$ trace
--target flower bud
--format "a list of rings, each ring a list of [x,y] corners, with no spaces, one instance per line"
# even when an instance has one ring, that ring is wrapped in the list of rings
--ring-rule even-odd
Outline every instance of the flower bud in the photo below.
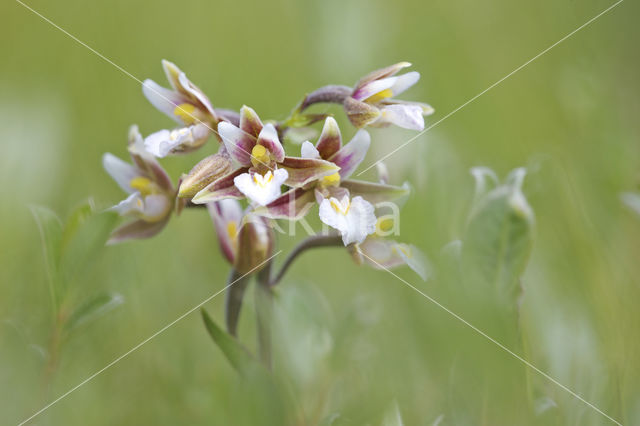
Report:
[[[235,268],[238,272],[243,274],[247,273],[262,263],[272,255],[274,246],[274,240],[275,236],[272,229],[269,227],[266,218],[250,214],[245,217],[245,221],[238,234],[237,240],[238,248],[235,259]]]
[[[181,183],[178,196],[181,198],[191,198],[197,193],[208,185],[231,171],[231,161],[227,155],[218,153],[207,157],[201,161],[183,178]]]
[[[350,97],[345,99],[343,105],[344,109],[351,123],[357,128],[361,128],[377,120],[381,114],[380,110],[376,107]]]

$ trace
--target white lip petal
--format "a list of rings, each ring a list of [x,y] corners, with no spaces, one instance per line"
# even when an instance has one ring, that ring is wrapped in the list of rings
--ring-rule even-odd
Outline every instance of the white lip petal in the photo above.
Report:
[[[381,116],[376,123],[388,123],[396,125],[400,127],[412,130],[422,131],[424,127],[423,109],[420,105],[404,104],[392,104],[383,107]]]
[[[109,153],[103,154],[103,166],[107,172],[118,184],[125,192],[130,193],[135,192],[130,186],[131,180],[141,175],[140,172],[132,165]]]
[[[207,126],[203,124],[198,124],[193,126],[178,128],[170,131],[165,129],[154,133],[146,137],[144,141],[144,146],[147,151],[157,157],[161,158],[173,153],[187,150],[194,147],[204,140],[209,134]]]
[[[261,206],[265,206],[278,198],[281,194],[281,187],[288,177],[288,172],[284,169],[277,169],[273,172],[269,171],[264,175],[257,173],[252,174],[248,173],[244,173],[234,178],[234,183],[238,190],[253,202]]]
[[[124,216],[133,213],[141,213],[144,207],[144,203],[141,196],[139,192],[134,192],[129,195],[126,199],[121,201],[110,209],[118,213],[119,215]]]
[[[134,216],[149,222],[154,222],[163,218],[171,207],[170,202],[166,196],[161,194],[150,195],[143,197],[139,192],[135,192],[110,209],[122,216]]]
[[[306,141],[302,143],[301,148],[301,157],[304,158],[320,158],[320,155],[318,150],[311,142],[307,141]]]
[[[333,197],[322,200],[319,210],[320,219],[324,223],[338,230],[341,234],[344,246],[354,243],[361,243],[366,239],[367,235],[372,234],[375,230],[376,219],[373,205],[368,202],[359,196],[355,197],[350,201],[346,194],[340,201]]]
[[[180,145],[181,140],[171,140],[171,131],[164,129],[147,136],[144,141],[145,149],[153,155],[160,158],[167,156],[174,148]]]
[[[169,199],[165,195],[159,194],[147,195],[149,196],[144,197],[143,201],[142,218],[147,221],[153,222],[162,219],[167,213],[170,208],[171,208]]]

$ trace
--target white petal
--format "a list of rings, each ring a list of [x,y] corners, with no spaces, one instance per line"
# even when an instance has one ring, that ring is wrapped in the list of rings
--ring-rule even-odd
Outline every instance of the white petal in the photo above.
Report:
[[[391,104],[383,107],[381,116],[375,123],[390,123],[406,129],[421,131],[424,129],[424,125],[423,110],[421,106],[408,104]]]
[[[161,86],[152,80],[148,79],[143,82],[143,93],[152,105],[160,111],[164,113],[178,123],[182,124],[182,120],[177,116],[174,113],[175,108],[187,100],[179,93]]]
[[[135,192],[130,194],[127,198],[111,208],[110,210],[116,211],[119,215],[124,216],[133,213],[141,213],[144,208],[144,204],[141,196],[139,192]]]
[[[394,76],[372,81],[364,86],[357,90],[353,97],[357,100],[361,100],[362,101],[382,91],[392,88],[396,84],[398,77]]]
[[[250,166],[251,150],[255,144],[255,140],[247,137],[241,129],[230,123],[222,121],[218,125],[218,133],[224,144],[227,151],[238,165],[245,166]]]
[[[189,80],[184,72],[179,73],[178,80],[183,89],[193,96],[212,114],[214,114],[214,110],[207,96]]]
[[[248,173],[241,174],[234,179],[234,184],[247,198],[261,206],[265,206],[273,201],[281,195],[281,187],[288,177],[288,172],[284,169],[277,169],[273,172],[273,176],[268,182],[261,184],[255,180],[266,179],[270,172],[267,172],[264,176],[256,173],[255,176]]]
[[[302,143],[301,148],[301,157],[304,158],[320,158],[320,156],[319,152],[316,148],[311,142],[307,141],[306,141]]]
[[[407,265],[425,281],[427,280],[429,273],[428,263],[422,252],[414,246],[400,243],[394,247]]]
[[[145,196],[143,200],[142,218],[147,221],[153,222],[164,218],[170,208],[171,208],[170,201],[166,195],[159,194]]]
[[[392,92],[392,96],[395,96],[405,91],[412,86],[417,83],[420,78],[420,73],[413,71],[396,77],[397,79],[391,88]]]
[[[370,203],[359,196],[352,198],[351,207],[347,216],[350,232],[347,239],[349,242],[345,242],[345,237],[343,234],[343,241],[345,245],[350,242],[359,243],[365,240],[367,236],[375,232],[376,218],[374,212],[374,206]]]
[[[333,197],[328,199],[326,198],[320,203],[319,214],[322,222],[338,230],[341,234],[345,246],[352,243],[361,243],[366,239],[367,235],[372,234],[375,230],[376,219],[373,205],[368,202],[359,196],[353,198],[350,203],[347,196],[339,201]]]
[[[118,184],[125,192],[130,193],[134,191],[130,186],[130,181],[136,177],[140,176],[140,172],[132,165],[109,153],[105,153],[103,157],[103,166],[107,172]]]
[[[134,154],[146,159],[153,159],[153,156],[148,152],[144,146],[144,139],[141,134],[137,125],[132,125],[129,130],[128,138],[129,142],[128,149],[130,153]]]
[[[144,140],[144,145],[146,150],[155,156],[161,158],[173,153],[186,150],[199,144],[208,137],[209,131],[206,125],[202,124],[198,124],[192,126],[179,128],[172,130],[161,130],[150,135]]]
[[[167,156],[171,151],[174,148],[180,144],[180,140],[171,140],[171,131],[164,129],[147,136],[144,141],[144,145],[146,150],[155,156],[161,158]]]

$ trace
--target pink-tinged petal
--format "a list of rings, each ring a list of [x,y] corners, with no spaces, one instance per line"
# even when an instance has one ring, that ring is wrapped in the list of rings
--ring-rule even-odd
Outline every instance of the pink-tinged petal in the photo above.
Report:
[[[314,191],[310,189],[296,188],[286,192],[265,207],[260,207],[255,210],[256,214],[274,219],[279,219],[298,220],[305,216],[315,203]]]
[[[264,126],[256,112],[251,108],[245,105],[241,108],[240,115],[240,128],[242,131],[255,138],[257,138]]]
[[[194,84],[187,78],[184,72],[179,74],[179,82],[181,86],[183,91],[193,99],[193,100],[198,102],[212,117],[214,122],[218,122],[218,118],[210,101],[208,97]]]
[[[155,108],[162,112],[175,121],[182,124],[182,119],[173,113],[176,107],[188,101],[186,97],[175,91],[162,87],[152,80],[148,79],[143,82],[143,94]]]
[[[414,85],[420,80],[420,75],[417,71],[413,71],[396,77],[395,76],[396,80],[391,88],[392,96],[396,96],[401,93],[405,91],[409,88]]]
[[[107,243],[108,245],[120,243],[132,239],[144,239],[152,237],[159,233],[166,225],[170,216],[167,216],[167,218],[161,221],[155,222],[149,222],[142,220],[136,220],[127,224],[123,225],[115,230],[111,235]]]
[[[236,111],[231,110],[227,109],[220,109],[220,108],[215,110],[217,115],[220,120],[228,121],[229,122],[237,127],[241,126],[240,125],[240,114]]]
[[[218,126],[218,133],[222,140],[227,151],[233,160],[237,162],[239,165],[247,167],[251,165],[251,152],[257,141],[248,135],[239,128],[228,122],[220,122]]]
[[[141,175],[140,171],[137,168],[130,164],[109,153],[105,153],[103,156],[103,167],[107,172],[118,184],[125,192],[132,193],[136,191],[130,186],[131,180]]]
[[[406,129],[421,131],[424,129],[423,108],[419,105],[412,105],[394,104],[385,106],[382,109],[382,114],[379,120],[375,121],[375,125],[393,124]]]
[[[288,174],[288,178],[285,184],[292,187],[302,187],[308,183],[329,175],[333,174],[339,171],[339,167],[332,163],[331,162],[319,159],[308,159],[293,157],[285,157],[279,166],[287,170]]]
[[[359,101],[364,101],[370,97],[379,93],[385,90],[390,89],[395,85],[398,80],[398,77],[389,77],[381,79],[372,81],[364,85],[353,92],[352,97]]]
[[[179,91],[180,89],[179,76],[182,71],[173,63],[167,60],[163,59],[162,62],[162,66],[168,81],[171,86],[174,90]]]
[[[405,264],[405,261],[398,251],[393,249],[397,243],[394,241],[381,238],[369,237],[362,243],[357,246],[357,253],[360,257],[361,262],[363,262],[377,269],[391,269]]]
[[[333,117],[327,117],[324,124],[323,128],[316,147],[322,159],[328,159],[338,151],[342,146],[340,130],[336,121]]]
[[[387,185],[356,180],[345,180],[341,182],[341,187],[346,189],[350,192],[352,196],[361,196],[366,200],[375,205],[382,202],[398,200],[402,200],[408,196],[410,192],[408,185],[399,186]]]
[[[343,106],[349,120],[357,128],[361,128],[376,121],[381,116],[381,111],[376,107],[350,97],[349,97],[344,100]]]
[[[191,201],[195,204],[205,204],[209,202],[218,201],[227,198],[243,199],[244,195],[235,187],[234,180],[237,176],[247,172],[249,168],[239,168],[231,173],[215,181],[196,194]]]
[[[207,204],[207,207],[214,224],[221,250],[229,262],[233,264],[235,256],[237,232],[240,228],[243,215],[243,210],[238,201],[233,199],[226,199],[216,202]],[[235,233],[235,235],[230,234]]]
[[[367,75],[360,80],[356,85],[356,89],[357,89],[372,81],[390,77],[394,75],[404,68],[411,66],[410,62],[401,62],[372,72]]]
[[[365,157],[370,145],[370,134],[364,130],[359,130],[354,136],[352,140],[330,158],[328,160],[340,167],[340,171],[339,172],[341,179],[346,179],[355,171],[358,165],[362,162]]]
[[[285,156],[284,148],[279,140],[277,132],[274,126],[269,123],[264,126],[262,130],[261,130],[257,139],[257,144],[264,146],[271,154],[272,158],[277,162],[281,162]]]
[[[422,252],[418,249],[415,246],[375,237],[369,237],[362,243],[357,246],[354,255],[358,263],[365,263],[377,269],[392,269],[400,266],[407,265],[425,281],[429,278],[429,264]]]

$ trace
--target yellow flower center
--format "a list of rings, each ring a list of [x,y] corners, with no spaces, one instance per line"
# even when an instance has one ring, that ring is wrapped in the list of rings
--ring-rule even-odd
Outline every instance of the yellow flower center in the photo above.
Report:
[[[264,176],[258,173],[254,173],[253,175],[253,179],[254,183],[263,188],[272,181],[272,180],[274,176],[271,171],[268,171]]]
[[[393,93],[391,89],[385,89],[371,96],[364,100],[364,102],[371,104],[375,104],[384,99],[389,98],[393,96]]]
[[[256,144],[253,148],[251,152],[251,162],[254,167],[258,167],[261,165],[265,166],[269,164],[270,158],[269,152],[264,146]]]
[[[138,191],[143,196],[151,195],[154,191],[154,183],[149,179],[140,175],[139,177],[133,178],[129,183],[131,188]]]
[[[333,197],[331,197],[330,202],[331,207],[338,213],[342,214],[343,215],[347,215],[349,211],[351,205],[350,200],[346,199],[342,202]]]
[[[393,229],[394,223],[393,219],[388,217],[386,218],[380,218],[377,220],[376,227],[376,233],[380,234],[389,232]]]
[[[226,230],[230,240],[235,241],[238,231],[237,227],[237,223],[235,221],[231,221],[227,223]]]
[[[175,107],[173,113],[183,121],[187,125],[193,124],[198,120],[194,113],[196,112],[196,107],[193,105],[188,103],[184,103]]]
[[[336,173],[326,176],[324,176],[321,180],[321,184],[324,186],[338,186],[340,183],[340,175],[337,171]]]

